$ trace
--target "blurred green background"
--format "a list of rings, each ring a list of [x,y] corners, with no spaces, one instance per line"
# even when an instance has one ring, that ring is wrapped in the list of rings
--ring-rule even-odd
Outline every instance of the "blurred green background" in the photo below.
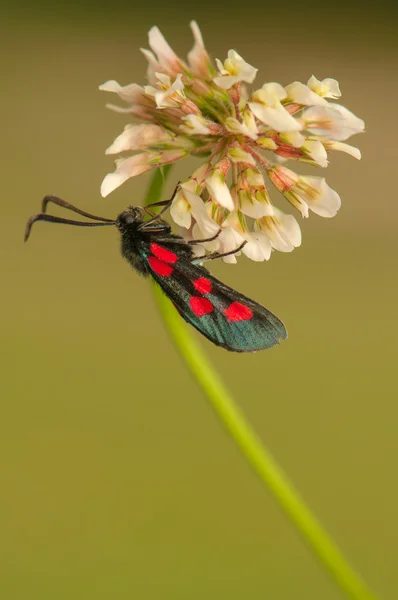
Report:
[[[274,310],[288,326],[290,339],[274,350],[247,356],[231,355],[200,340],[253,425],[349,559],[384,600],[397,597],[398,488],[397,383],[397,238],[398,204],[396,198],[397,141],[397,13],[395,3],[382,1],[362,7],[358,2],[258,4],[199,5],[161,3],[57,4],[40,2],[2,8],[1,31],[2,92],[0,98],[2,125],[1,279],[0,558],[0,595],[4,600],[121,599],[338,600],[340,594],[238,452],[182,366],[159,319],[149,288],[119,257],[118,232],[110,229],[88,230],[38,224],[27,246],[22,241],[26,217],[38,211],[43,194],[54,193],[91,212],[113,217],[129,203],[142,203],[148,177],[131,180],[105,200],[99,196],[100,181],[114,164],[103,152],[127,121],[103,108],[108,96],[96,90],[99,84],[113,77],[122,83],[145,82],[146,63],[137,48],[147,45],[147,30],[156,23],[179,54],[185,55],[192,43],[188,23],[193,17],[199,22],[211,55],[223,59],[231,47],[260,69],[257,82],[333,77],[340,81],[344,104],[366,121],[367,133],[354,139],[364,155],[361,163],[345,155],[333,155],[327,173],[328,183],[342,195],[343,209],[333,221],[313,216],[302,224],[303,246],[289,255],[275,253],[268,263],[256,264],[242,258],[237,266],[213,265],[218,277]],[[191,172],[193,160],[176,167],[167,190]]]

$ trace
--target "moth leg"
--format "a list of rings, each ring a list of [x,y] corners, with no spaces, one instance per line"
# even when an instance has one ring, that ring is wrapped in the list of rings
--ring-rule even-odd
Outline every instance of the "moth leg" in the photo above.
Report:
[[[161,217],[161,216],[168,208],[174,199],[176,195],[181,182],[179,181],[170,199],[149,204],[148,206],[144,207],[145,210],[152,218],[147,221],[146,224],[150,223]],[[150,208],[155,206],[163,206],[162,210],[156,214],[151,211]]]
[[[144,207],[145,212],[153,218],[149,220],[145,223],[148,223],[161,217],[161,216],[168,208],[171,202],[171,200],[167,200],[160,202],[154,203],[148,206]],[[155,213],[149,208],[153,206],[162,206],[164,207],[159,213]]]
[[[193,245],[212,241],[216,239],[220,234],[222,230],[221,227],[218,232],[213,236],[209,238],[197,240],[190,240],[188,241],[184,239],[166,238],[158,239],[159,242],[170,242],[174,244],[189,245]],[[149,229],[149,232],[151,232],[151,229]],[[155,230],[159,232],[159,229]],[[145,230],[146,232],[146,227]]]
[[[216,234],[211,237],[204,239],[189,240],[187,243],[191,245],[214,241],[220,234],[222,230],[221,227]]]
[[[247,241],[246,239],[240,246],[235,249],[234,250],[223,253],[219,253],[215,252],[208,255],[204,255],[199,257],[195,257],[191,262],[193,264],[199,264],[212,260],[225,257],[226,256],[232,255],[238,252],[246,245]]]
[[[146,233],[155,234],[170,234],[170,227],[165,221],[160,221],[160,223],[156,223],[156,222],[151,220],[151,221],[146,222],[138,228],[138,230]],[[159,238],[158,241],[165,242],[176,241],[168,237],[163,238]],[[149,226],[147,227],[148,222]]]

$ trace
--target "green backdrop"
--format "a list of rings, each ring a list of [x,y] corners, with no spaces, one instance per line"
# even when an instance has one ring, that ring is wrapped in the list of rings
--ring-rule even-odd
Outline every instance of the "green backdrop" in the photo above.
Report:
[[[361,163],[345,155],[333,155],[326,175],[329,184],[340,193],[344,205],[336,218],[328,220],[314,216],[302,223],[303,245],[290,254],[275,253],[269,263],[255,264],[243,258],[236,266],[214,264],[214,272],[230,284],[269,307],[287,323],[290,339],[274,350],[249,356],[231,355],[200,340],[262,438],[354,565],[384,600],[397,597],[398,486],[397,385],[397,119],[397,12],[392,3],[379,2],[365,8],[354,2],[206,5],[154,3],[137,6],[132,3],[86,4],[20,4],[3,13],[0,26],[2,145],[1,251],[0,594],[4,600],[120,599],[336,600],[342,597],[238,453],[181,364],[161,324],[148,287],[119,257],[118,233],[111,229],[88,230],[38,224],[28,245],[22,243],[25,219],[39,209],[41,197],[52,192],[94,213],[113,217],[129,203],[141,203],[148,180],[145,176],[130,181],[105,200],[99,196],[100,181],[114,163],[103,153],[127,120],[104,109],[108,97],[96,88],[111,77],[123,83],[144,82],[146,65],[137,48],[147,45],[147,29],[156,23],[180,54],[192,47],[188,21],[197,18],[212,56],[223,59],[231,47],[260,69],[257,81],[306,81],[311,74],[340,80],[344,104],[366,121],[367,132],[353,141],[363,150]],[[191,173],[194,161],[179,164],[169,185]]]

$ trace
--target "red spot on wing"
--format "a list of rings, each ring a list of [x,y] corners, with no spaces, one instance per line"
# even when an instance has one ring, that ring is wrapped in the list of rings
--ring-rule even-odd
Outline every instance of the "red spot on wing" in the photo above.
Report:
[[[204,294],[211,292],[212,288],[212,284],[210,280],[206,278],[202,277],[201,277],[192,282],[196,290],[201,293]]]
[[[165,262],[169,263],[173,263],[177,262],[178,258],[178,256],[174,253],[167,249],[155,243],[151,243],[150,248],[150,250],[155,257]]]
[[[207,299],[203,297],[193,296],[190,299],[190,303],[192,311],[199,317],[212,312],[214,308],[213,304]]]
[[[229,321],[236,321],[249,320],[252,318],[253,314],[252,310],[247,306],[244,305],[239,302],[234,301],[227,309],[223,310]]]
[[[168,264],[160,260],[154,256],[149,256],[148,259],[149,264],[153,271],[159,275],[163,276],[168,277],[171,275],[174,269]]]

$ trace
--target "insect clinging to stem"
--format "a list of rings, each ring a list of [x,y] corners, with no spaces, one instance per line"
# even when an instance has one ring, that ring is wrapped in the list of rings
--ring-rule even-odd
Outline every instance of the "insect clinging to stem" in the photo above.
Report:
[[[230,351],[241,352],[251,352],[272,347],[287,336],[285,326],[274,314],[264,307],[216,279],[201,263],[239,252],[246,242],[230,252],[221,254],[216,252],[203,256],[194,256],[193,245],[208,242],[217,238],[221,229],[211,238],[187,241],[180,236],[172,233],[170,225],[161,218],[174,199],[154,203],[144,208],[131,206],[114,220],[90,214],[55,196],[46,196],[42,202],[42,212],[32,216],[27,222],[24,241],[28,240],[33,224],[38,221],[44,221],[84,227],[116,226],[121,235],[121,253],[134,270],[146,277],[150,276],[172,302],[182,317],[213,343]],[[92,220],[90,221],[78,221],[50,215],[46,211],[50,202]],[[151,208],[156,206],[163,207],[156,215]]]

